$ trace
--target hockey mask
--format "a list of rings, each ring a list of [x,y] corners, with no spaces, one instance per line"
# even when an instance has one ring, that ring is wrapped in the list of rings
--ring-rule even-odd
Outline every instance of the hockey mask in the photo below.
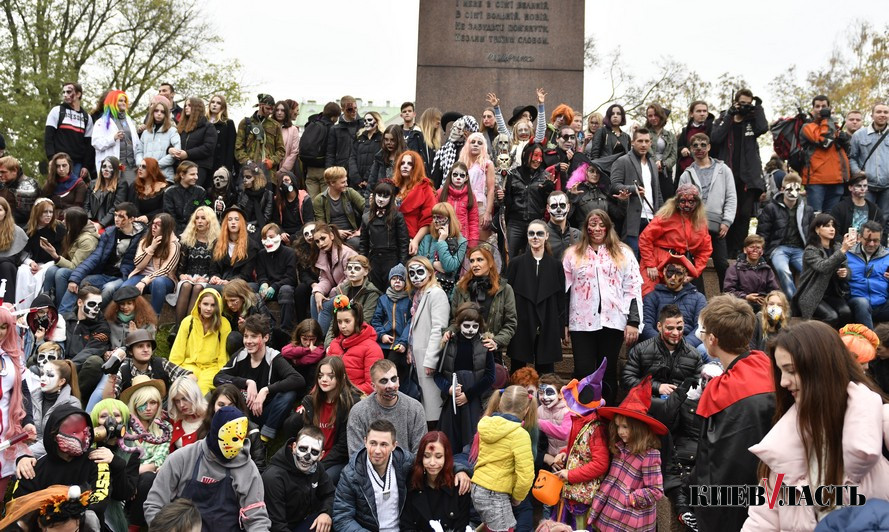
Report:
[[[568,201],[565,195],[560,194],[549,198],[547,208],[551,219],[557,222],[560,222],[566,219],[568,214]]]
[[[294,462],[297,468],[302,472],[308,474],[314,472],[322,454],[323,446],[323,441],[307,435],[302,435],[293,446],[293,452]]]
[[[384,192],[374,192],[374,200],[377,208],[382,209],[388,206],[391,200],[391,194]]]
[[[227,188],[229,184],[229,177],[225,174],[220,172],[213,176],[213,185],[215,189],[221,190]]]
[[[75,457],[80,456],[86,453],[92,442],[92,436],[86,416],[79,413],[75,413],[66,417],[59,426],[58,433],[54,436],[60,452]]]
[[[357,281],[362,279],[366,275],[366,271],[363,265],[359,262],[355,261],[352,261],[347,263],[345,270],[346,276],[349,281]]]
[[[413,286],[417,287],[421,287],[426,284],[428,277],[428,272],[422,264],[416,263],[411,263],[408,268],[408,276]]]
[[[280,246],[281,242],[281,236],[277,234],[271,237],[267,237],[262,240],[263,245],[267,252],[271,253],[277,251]]]
[[[248,418],[244,416],[232,420],[222,425],[217,434],[217,439],[220,451],[224,458],[230,460],[236,457],[243,447],[247,436],[248,424]]]
[[[538,396],[539,402],[548,408],[550,408],[559,401],[559,390],[554,386],[550,384],[541,384],[538,389]]]
[[[460,331],[463,336],[468,339],[474,338],[480,329],[480,325],[478,321],[474,320],[465,320],[460,325]]]
[[[89,294],[87,298],[83,303],[83,312],[85,316],[89,319],[96,319],[99,314],[102,300],[100,295]]]
[[[783,186],[784,196],[787,198],[794,200],[798,198],[800,194],[801,189],[801,185],[797,183],[789,183]]]
[[[49,362],[55,360],[59,360],[61,357],[61,349],[57,348],[48,348],[37,353],[37,362],[38,368],[42,371],[43,367]]]

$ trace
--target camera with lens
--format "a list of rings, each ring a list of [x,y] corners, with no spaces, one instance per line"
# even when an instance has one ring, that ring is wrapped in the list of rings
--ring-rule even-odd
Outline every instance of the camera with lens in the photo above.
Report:
[[[256,136],[260,135],[261,129],[259,126],[255,125],[251,127],[251,133],[255,136]]]
[[[820,109],[820,117],[824,119],[832,117],[831,116],[831,111],[830,107],[824,107]]]
[[[743,104],[739,105],[738,112],[739,114],[743,115],[747,115],[751,114],[754,110],[754,105],[749,103],[747,104]]]
[[[125,433],[126,428],[123,424],[118,422],[114,417],[109,416],[104,423],[94,428],[94,435],[96,443],[101,443],[106,442],[111,439],[120,439]]]

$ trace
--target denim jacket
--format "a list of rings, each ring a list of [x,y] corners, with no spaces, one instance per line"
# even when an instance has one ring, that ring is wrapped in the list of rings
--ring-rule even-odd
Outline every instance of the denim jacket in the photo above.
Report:
[[[884,189],[889,188],[889,134],[884,138],[880,147],[875,150],[873,154],[867,161],[862,169],[862,165],[876,142],[884,133],[875,131],[872,125],[865,128],[861,128],[853,134],[849,156],[851,171],[853,175],[863,170],[867,177],[868,185],[874,189]]]

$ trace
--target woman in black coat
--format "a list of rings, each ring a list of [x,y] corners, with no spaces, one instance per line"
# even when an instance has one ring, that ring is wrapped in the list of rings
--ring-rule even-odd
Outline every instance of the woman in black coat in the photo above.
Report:
[[[548,232],[545,222],[535,219],[527,227],[528,251],[510,261],[507,272],[507,279],[514,292],[518,325],[506,352],[512,362],[511,371],[532,364],[539,374],[554,372],[554,364],[562,359],[561,341],[567,328],[567,305],[564,270],[561,263],[553,257],[546,242]]]
[[[217,133],[217,139],[211,167],[214,171],[222,167],[227,168],[232,176],[237,175],[234,156],[234,148],[236,136],[236,128],[234,122],[228,116],[227,103],[223,95],[217,94],[210,97],[208,118]]]
[[[384,129],[381,116],[375,112],[366,112],[364,119],[364,125],[359,131],[352,148],[348,164],[349,186],[358,191],[365,197],[373,190],[368,188],[370,171],[375,159],[375,155],[379,152]]]
[[[408,491],[401,515],[399,528],[403,532],[433,532],[430,521],[438,521],[444,531],[464,531],[469,523],[471,501],[469,493],[460,496],[455,486],[453,454],[449,440],[443,432],[433,431],[423,436],[419,444],[414,463],[407,481]]]
[[[181,149],[170,148],[170,153],[181,162],[188,160],[197,164],[199,173],[198,184],[206,190],[210,185],[209,179],[213,171],[213,161],[217,140],[217,132],[214,126],[206,119],[204,103],[200,98],[192,97],[187,100],[178,129],[181,141]]]

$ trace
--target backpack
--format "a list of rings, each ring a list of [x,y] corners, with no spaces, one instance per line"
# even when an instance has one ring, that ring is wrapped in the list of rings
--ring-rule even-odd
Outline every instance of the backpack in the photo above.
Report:
[[[770,129],[773,139],[774,152],[782,159],[786,160],[789,167],[799,173],[808,164],[811,154],[811,149],[803,145],[801,131],[806,121],[806,115],[798,107],[798,113],[792,117],[781,117],[771,124]]]
[[[307,166],[314,167],[324,167],[327,149],[327,142],[329,129],[332,125],[331,121],[323,120],[319,116],[307,123],[301,136],[299,144],[299,157]]]

